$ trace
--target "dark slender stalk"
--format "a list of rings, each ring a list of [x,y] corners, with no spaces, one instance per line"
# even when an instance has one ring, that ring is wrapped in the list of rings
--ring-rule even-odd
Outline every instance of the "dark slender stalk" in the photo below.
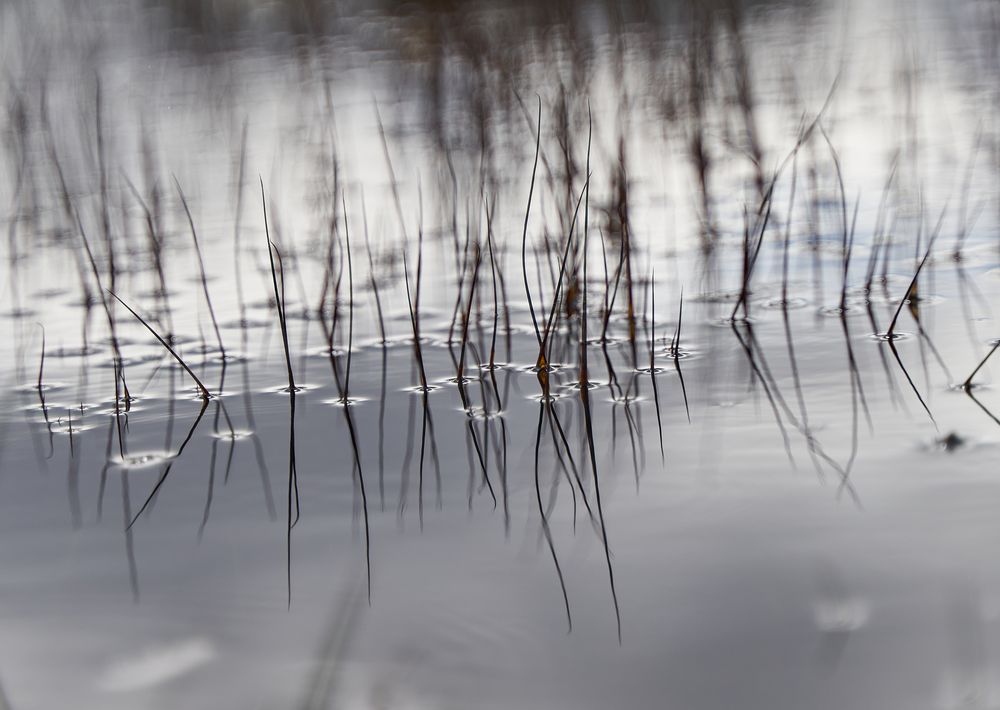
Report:
[[[279,291],[278,278],[274,260],[274,253],[278,251],[276,246],[270,241],[265,194],[262,178],[259,178],[261,191],[263,216],[267,243],[274,294],[283,344],[285,357],[289,392],[294,393],[298,390],[295,384],[291,362],[286,320],[283,300]],[[280,262],[280,251],[278,253]]]
[[[489,360],[488,366],[490,371],[494,370],[496,366],[495,358],[496,352],[496,344],[499,315],[498,298],[498,283],[497,268],[493,245],[492,231],[493,213],[491,212],[488,200],[484,200],[487,217],[487,243],[490,260],[491,275],[492,279],[493,315],[492,329]]]
[[[542,347],[542,338],[535,312],[528,281],[527,270],[526,250],[528,225],[534,189],[540,150],[541,126],[541,101],[539,96],[538,101],[538,111],[535,155],[522,233],[521,250],[522,274],[532,323],[539,346]]]
[[[349,306],[348,307],[348,345],[344,386],[341,399],[346,406],[350,403],[349,397],[353,342],[354,304],[353,266],[347,215],[346,201],[342,193],[342,203],[344,214],[345,237],[348,268]]]

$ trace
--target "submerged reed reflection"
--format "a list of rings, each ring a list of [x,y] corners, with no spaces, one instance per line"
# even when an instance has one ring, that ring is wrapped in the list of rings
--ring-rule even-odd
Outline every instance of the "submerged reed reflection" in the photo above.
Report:
[[[4,172],[0,177],[8,309],[3,314],[7,412],[0,416],[0,561],[3,565],[0,705],[118,707],[211,700],[221,707],[818,707],[916,707],[934,692],[951,704],[986,701],[995,682],[981,652],[994,631],[977,605],[1000,597],[1000,575],[989,557],[995,540],[997,397],[990,384],[998,258],[996,11],[980,3],[902,5],[776,2],[387,2],[365,7],[323,0],[259,3],[122,0],[101,4],[45,0],[0,8]],[[935,656],[935,619],[955,577],[968,581],[952,631],[960,653],[945,663]],[[243,215],[254,172],[261,191],[261,218]],[[283,516],[269,479],[285,470]],[[104,503],[120,484],[122,518]]]

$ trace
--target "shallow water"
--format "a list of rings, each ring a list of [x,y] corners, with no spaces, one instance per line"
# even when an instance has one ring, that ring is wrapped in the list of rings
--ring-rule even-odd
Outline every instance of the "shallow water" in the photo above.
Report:
[[[3,13],[7,172],[0,185],[6,220],[0,443],[0,708],[171,708],[186,704],[237,708],[994,707],[1000,704],[1000,572],[996,564],[1000,400],[988,364],[960,388],[999,336],[993,311],[1000,288],[997,212],[995,10],[983,5],[758,4],[742,8],[593,3],[549,12],[530,4],[358,8],[312,3],[204,8],[140,3],[7,5]],[[101,289],[111,289],[167,339],[212,396],[203,400],[192,377],[141,323]],[[536,91],[542,114],[541,156],[526,221],[537,115]],[[271,278],[260,189],[283,275]],[[558,283],[546,373],[535,367]],[[180,190],[191,210],[206,271],[204,286]],[[692,147],[698,139],[710,158],[703,192]],[[793,162],[785,160],[805,126],[812,126]],[[743,80],[753,96],[749,115],[739,101]],[[706,82],[704,103],[696,102],[693,75]],[[288,323],[286,356],[277,301]]]

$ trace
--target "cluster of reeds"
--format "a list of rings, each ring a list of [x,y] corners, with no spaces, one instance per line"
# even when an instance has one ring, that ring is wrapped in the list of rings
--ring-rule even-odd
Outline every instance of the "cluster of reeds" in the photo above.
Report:
[[[535,110],[521,96],[534,65],[492,42],[470,57],[471,28],[454,55],[471,63],[469,126],[449,124],[448,58],[440,45],[425,60],[431,66],[433,161],[409,161],[376,102],[372,109],[385,164],[385,186],[360,185],[343,165],[330,95],[319,126],[319,202],[308,236],[280,230],[273,189],[270,202],[261,176],[261,222],[243,217],[246,174],[268,158],[254,153],[249,118],[243,118],[233,159],[232,230],[198,230],[210,205],[189,200],[169,162],[144,122],[133,150],[108,125],[107,98],[96,80],[84,114],[82,181],[56,130],[45,90],[36,100],[14,85],[8,102],[13,195],[8,244],[14,313],[23,308],[21,262],[35,225],[50,220],[73,258],[83,313],[82,352],[108,344],[115,402],[105,458],[127,461],[128,415],[139,389],[123,346],[120,305],[163,348],[163,362],[173,361],[196,385],[200,407],[180,445],[173,448],[174,368],[170,369],[169,460],[137,511],[123,492],[127,532],[151,506],[211,405],[216,433],[229,431],[228,476],[237,431],[225,403],[227,366],[241,359],[247,423],[255,429],[247,352],[251,338],[250,307],[256,296],[268,306],[267,333],[279,332],[288,399],[286,542],[288,599],[292,600],[292,535],[301,513],[296,437],[297,398],[305,389],[295,335],[306,344],[311,324],[318,321],[351,452],[349,469],[363,526],[368,600],[373,590],[374,467],[354,409],[365,383],[353,371],[362,326],[375,338],[382,358],[377,441],[378,512],[385,511],[385,424],[389,349],[403,337],[413,378],[397,515],[403,521],[414,459],[419,525],[424,526],[425,474],[433,467],[438,505],[442,499],[442,468],[435,429],[435,362],[427,341],[442,339],[463,415],[461,430],[469,455],[468,506],[478,493],[503,515],[505,533],[511,531],[508,409],[516,326],[510,314],[524,301],[530,321],[531,363],[538,389],[532,479],[539,534],[553,561],[569,628],[573,628],[570,599],[553,529],[556,483],[545,492],[543,454],[551,444],[557,476],[570,490],[574,527],[580,510],[602,548],[619,637],[622,625],[605,498],[607,477],[615,472],[619,425],[624,422],[636,486],[645,465],[640,389],[649,375],[662,468],[670,468],[662,357],[672,362],[687,423],[695,419],[681,365],[686,356],[685,287],[707,302],[725,302],[721,315],[743,360],[751,388],[763,393],[793,466],[793,441],[799,436],[817,473],[834,472],[843,491],[857,500],[852,480],[863,419],[875,430],[852,315],[866,314],[894,405],[911,395],[897,396],[893,361],[932,422],[928,386],[918,387],[898,347],[908,323],[948,377],[948,368],[924,325],[921,309],[949,213],[947,202],[928,231],[923,187],[914,218],[901,185],[915,149],[904,140],[892,151],[879,195],[851,192],[833,107],[842,80],[837,74],[816,106],[789,96],[801,118],[779,146],[764,141],[755,59],[745,13],[738,3],[690,4],[679,53],[654,54],[651,66],[667,87],[655,93],[657,126],[680,157],[696,208],[697,274],[668,278],[665,240],[642,219],[636,178],[645,145],[634,89],[624,80],[609,101],[618,115],[596,119],[586,97],[595,77],[586,39],[568,8],[562,50],[581,60],[562,68]],[[815,311],[837,319],[850,392],[850,444],[843,456],[822,444],[812,421],[791,312],[808,300],[793,293],[798,247],[811,260]],[[962,269],[969,236],[986,203],[970,198],[985,128],[979,128],[964,165],[952,259]],[[209,286],[220,241],[231,255],[242,353],[225,346],[226,322]],[[766,305],[779,310],[794,395],[785,395],[754,322]],[[52,455],[52,420],[44,385],[48,340],[43,327],[36,387]],[[769,260],[780,273],[780,296],[764,305],[758,295]],[[449,307],[446,336],[426,320],[426,299],[435,297]],[[912,247],[913,267],[905,289],[894,288],[890,271]],[[263,443],[252,435],[269,516],[274,516]],[[213,500],[217,453],[213,443],[200,535],[206,529]],[[1000,344],[993,344],[959,387],[975,400],[976,380]],[[742,192],[720,199],[719,183],[729,172],[740,175]],[[245,279],[248,262],[264,263],[260,247],[268,253],[260,284]],[[197,323],[198,345],[191,348],[177,328],[184,321]],[[665,298],[676,303],[676,323],[658,322]],[[561,406],[566,376],[579,396],[571,408]],[[212,335],[206,340],[199,317],[183,309],[206,308]],[[372,230],[365,191],[382,199]],[[180,299],[184,270],[193,273],[198,288]],[[91,332],[91,309],[106,320],[106,332]],[[182,270],[175,260],[182,243],[194,252]],[[598,401],[596,388],[605,386],[610,412],[598,412]],[[405,334],[392,332],[392,314],[406,317]],[[874,225],[859,217],[870,204],[878,204]],[[611,59],[623,66],[629,54],[619,43]],[[31,161],[35,141],[46,156],[41,166]],[[133,295],[146,281],[154,284],[150,297]],[[41,182],[50,182],[53,206],[46,204]],[[208,17],[187,6],[193,25]],[[600,434],[605,415],[610,419],[610,439]],[[321,270],[317,297],[309,274]],[[74,446],[73,411],[69,410],[70,447]]]

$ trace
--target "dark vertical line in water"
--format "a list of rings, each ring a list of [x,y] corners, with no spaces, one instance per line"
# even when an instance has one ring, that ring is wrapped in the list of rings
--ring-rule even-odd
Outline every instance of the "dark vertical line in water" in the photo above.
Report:
[[[289,393],[289,439],[286,531],[286,571],[287,605],[290,610],[292,598],[292,531],[300,518],[296,463],[295,429],[296,411],[296,392],[293,388]]]
[[[575,535],[576,530],[578,510],[577,497],[565,458],[562,453],[552,418],[553,409],[550,402],[546,402],[545,409],[549,425],[556,460],[555,473],[548,509],[549,513],[553,509],[555,501],[555,495],[558,485],[558,474],[562,473],[569,485],[571,494],[572,506],[572,528]],[[574,464],[574,474],[576,473]]]
[[[201,521],[198,528],[197,539],[199,543],[202,541],[205,529],[209,520],[214,493],[214,489],[216,473],[216,466],[218,445],[219,441],[217,437],[213,437],[211,448],[209,467],[209,474],[206,498]]]
[[[475,485],[475,473],[476,467],[473,458],[473,448],[471,444],[472,434],[467,426],[463,440],[465,444],[466,458],[466,468],[468,472],[468,477],[466,489],[467,497],[467,509],[470,515],[473,513],[473,502],[476,490]],[[480,459],[480,467],[482,467],[482,462]]]
[[[421,532],[424,526],[423,503],[423,493],[425,450],[427,436],[428,404],[427,398],[428,394],[426,389],[421,393],[422,403],[422,415],[421,436],[419,453],[418,472],[418,519]]]
[[[817,457],[813,435],[809,423],[808,412],[802,387],[801,380],[787,305],[787,301],[783,301],[782,317],[786,346],[793,383],[793,387],[798,405],[804,437],[806,438],[808,452],[818,475],[822,474],[822,470]]]
[[[197,537],[199,544],[203,538],[204,532],[209,520],[214,493],[218,447],[220,441],[219,430],[220,415],[224,410],[221,399],[216,399],[213,423],[213,433],[209,465],[209,472],[208,489],[202,519],[199,527]],[[226,360],[223,358],[221,368],[218,392],[223,395],[226,372]],[[235,442],[235,433],[229,421],[230,461],[232,454],[232,449]],[[225,476],[228,480],[228,466]],[[228,413],[226,417],[228,422]]]
[[[878,348],[879,357],[886,378],[887,386],[890,396],[890,401],[894,408],[901,404],[905,408],[905,404],[898,395],[896,389],[895,381],[891,373],[889,363],[882,348]],[[876,337],[880,332],[876,319],[871,299],[869,297],[865,302],[868,319],[871,329],[872,335]]]
[[[613,465],[617,459],[618,417],[619,408],[624,397],[623,392],[608,349],[608,342],[604,341],[599,344],[603,356],[608,380],[607,384],[611,405],[611,461]]]
[[[387,346],[384,339],[380,345],[381,355],[381,367],[378,424],[378,480],[380,509],[383,513],[385,509],[384,451],[385,428],[384,423],[386,404],[387,366]]]
[[[245,417],[250,431],[250,438],[253,445],[255,457],[260,475],[266,511],[270,520],[275,520],[277,515],[272,492],[269,470],[267,465],[262,443],[257,430],[257,425],[252,403],[252,394],[250,384],[248,359],[244,358],[241,363],[241,367],[243,386],[243,397]]]
[[[937,429],[937,424],[935,419],[928,406],[920,393],[908,371],[905,367],[895,345],[894,340],[889,340],[888,343],[892,354],[903,373],[905,378],[916,396],[919,402]]]
[[[766,367],[758,364],[755,352],[752,326],[749,321],[744,321],[743,325],[748,333],[748,340],[744,341],[735,322],[731,323],[731,328],[745,353],[752,372],[758,377],[762,383],[766,397],[770,405],[781,435],[785,451],[791,465],[795,468],[795,462],[792,454],[790,441],[778,407],[779,394],[772,392]]]
[[[495,416],[500,421],[502,450],[498,452],[502,502],[503,509],[505,536],[509,537],[510,529],[510,519],[509,496],[507,469],[507,446],[508,436],[504,411],[504,398],[501,394],[496,377],[497,366],[493,363],[487,368],[493,393],[497,403]]]
[[[111,466],[111,457],[114,426],[114,421],[109,419],[108,435],[106,441],[104,461],[99,477],[98,497],[96,509],[96,518],[99,523],[102,520],[103,512],[103,504],[109,470]]]
[[[567,437],[556,410],[551,401],[546,403],[550,421],[550,425],[553,429],[553,442],[558,456],[560,442],[564,449],[572,472],[584,504],[592,523],[596,522],[592,508],[587,495]],[[558,433],[558,442],[554,437]],[[573,481],[570,481],[571,491]]]
[[[537,504],[541,522],[542,531],[550,551],[556,571],[564,603],[568,627],[568,632],[572,632],[572,619],[566,586],[562,571],[552,538],[542,500],[539,473],[539,455],[546,402],[544,400],[540,402],[534,449],[534,480]]]
[[[430,456],[434,467],[435,483],[435,505],[438,510],[442,509],[443,505],[442,483],[439,453],[437,443],[432,412],[428,405],[427,412],[427,429],[430,446]]]
[[[859,402],[866,416],[870,431],[874,434],[873,425],[864,392],[860,374],[857,365],[850,339],[851,338],[847,322],[846,312],[842,309],[840,315],[840,320],[843,331],[848,360],[851,391],[852,422],[851,429],[851,444],[850,455],[844,469],[848,477],[851,473],[858,452]]]
[[[122,486],[121,486],[123,510],[123,519],[126,524],[124,528],[125,546],[129,575],[130,587],[134,604],[140,601],[140,592],[137,565],[134,547],[134,540],[130,520],[134,520],[132,516],[129,483],[129,471],[125,468],[121,473]]]
[[[79,487],[79,476],[80,456],[74,443],[74,437],[72,415],[72,409],[67,409],[69,436],[69,461],[67,475],[67,491],[71,522],[74,530],[80,529],[82,525],[82,517]]]
[[[631,406],[633,385],[636,381],[636,375],[633,371],[629,376],[629,384],[626,389],[625,398],[623,404],[623,409],[627,432],[629,437],[630,449],[637,495],[639,491],[640,472],[645,470],[645,459],[644,448],[638,445],[637,438],[641,438],[641,431],[639,431],[635,416],[632,411]]]
[[[224,486],[228,484],[235,452],[236,439],[235,434],[230,437],[229,447],[223,481]]]
[[[400,474],[400,481],[399,500],[397,506],[397,515],[401,523],[406,505],[409,491],[410,469],[412,461],[415,431],[416,407],[416,397],[412,395],[409,399],[407,422],[407,433],[405,443],[404,454]],[[415,360],[411,365],[410,377],[412,381],[416,374],[416,365]]]

